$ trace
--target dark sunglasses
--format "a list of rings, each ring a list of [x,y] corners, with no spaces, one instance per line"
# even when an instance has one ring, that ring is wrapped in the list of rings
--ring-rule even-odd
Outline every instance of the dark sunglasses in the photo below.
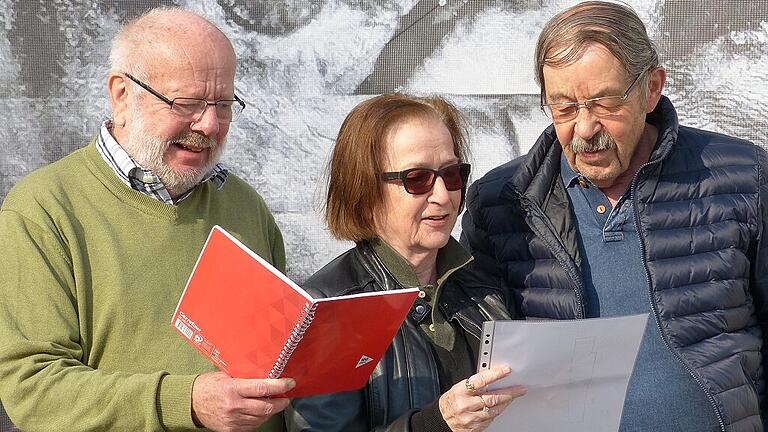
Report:
[[[408,193],[416,195],[423,194],[431,191],[436,181],[437,177],[441,177],[448,191],[454,191],[462,189],[466,184],[469,177],[471,165],[466,163],[460,163],[435,170],[424,168],[413,168],[398,172],[386,172],[381,174],[381,179],[387,181],[400,180]]]

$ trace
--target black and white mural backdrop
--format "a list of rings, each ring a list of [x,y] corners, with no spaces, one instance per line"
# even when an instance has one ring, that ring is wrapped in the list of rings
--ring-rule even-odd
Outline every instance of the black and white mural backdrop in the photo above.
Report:
[[[376,94],[394,91],[442,94],[459,106],[467,116],[473,151],[474,179],[495,166],[526,152],[549,121],[539,109],[533,66],[534,45],[541,27],[553,14],[578,2],[571,0],[0,0],[0,110],[5,120],[0,125],[0,200],[20,177],[88,143],[109,113],[105,87],[109,43],[121,23],[155,6],[179,6],[193,10],[213,20],[233,40],[239,59],[236,87],[249,106],[231,130],[224,162],[263,194],[284,233],[288,257],[288,275],[300,282],[349,245],[330,239],[318,210],[323,194],[323,171],[337,130],[346,113],[357,103]],[[678,107],[681,123],[743,137],[766,147],[768,116],[768,0],[626,0],[644,19],[670,76],[665,92]],[[12,427],[1,421],[0,431]]]

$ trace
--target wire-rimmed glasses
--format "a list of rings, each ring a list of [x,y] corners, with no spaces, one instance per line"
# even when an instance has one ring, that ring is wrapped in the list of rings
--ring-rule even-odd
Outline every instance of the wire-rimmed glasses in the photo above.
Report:
[[[588,99],[581,102],[562,102],[546,104],[546,103],[541,104],[541,109],[550,115],[554,122],[560,123],[569,121],[576,118],[580,109],[585,108],[589,110],[592,114],[598,117],[604,117],[615,113],[619,110],[638,83],[645,72],[645,71],[636,76],[622,96],[605,96]]]
[[[202,99],[182,97],[170,99],[130,74],[124,73],[128,78],[168,105],[172,111],[183,119],[192,122],[196,122],[200,120],[206,110],[210,106],[214,106],[217,118],[220,123],[229,123],[236,120],[245,108],[246,104],[234,93],[234,99],[224,99],[211,102]]]

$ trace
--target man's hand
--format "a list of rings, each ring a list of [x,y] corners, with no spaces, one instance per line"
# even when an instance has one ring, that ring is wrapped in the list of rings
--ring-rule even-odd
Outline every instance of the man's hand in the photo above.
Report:
[[[196,424],[217,431],[252,431],[265,422],[273,415],[285,409],[290,401],[286,398],[269,398],[270,395],[283,394],[295,386],[295,381],[289,378],[273,379],[246,379],[232,378],[221,372],[202,374],[194,381],[192,393],[192,416]]]

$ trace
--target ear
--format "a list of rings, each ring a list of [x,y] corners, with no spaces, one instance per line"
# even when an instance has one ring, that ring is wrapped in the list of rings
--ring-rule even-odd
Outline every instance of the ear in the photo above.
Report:
[[[648,72],[648,89],[646,107],[646,113],[652,112],[655,108],[660,99],[666,80],[666,70],[662,67],[658,67]]]
[[[129,111],[129,95],[126,81],[126,77],[121,74],[115,73],[110,73],[107,80],[107,85],[112,111],[112,119],[114,126],[121,127],[125,126],[127,119],[127,114]]]

